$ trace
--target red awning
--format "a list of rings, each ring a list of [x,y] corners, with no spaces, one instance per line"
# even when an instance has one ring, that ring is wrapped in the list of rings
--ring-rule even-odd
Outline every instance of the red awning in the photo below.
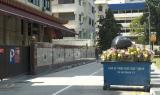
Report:
[[[19,9],[6,5],[0,3],[0,11],[5,13],[10,14],[23,18],[33,21],[43,24],[56,28],[62,30],[66,32],[70,32],[71,33],[76,34],[76,33],[69,29],[64,26],[62,26],[62,25],[49,20],[35,15],[29,13]]]

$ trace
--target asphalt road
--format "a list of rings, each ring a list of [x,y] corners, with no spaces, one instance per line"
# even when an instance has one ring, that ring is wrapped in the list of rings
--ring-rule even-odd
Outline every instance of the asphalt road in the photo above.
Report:
[[[49,73],[44,75],[44,74],[37,77],[29,78],[31,77],[25,76],[25,78],[18,78],[13,80],[8,83],[1,83],[0,85],[3,87],[0,87],[0,95],[149,95],[149,93],[147,92],[140,91],[137,89],[138,91],[126,88],[124,90],[123,86],[120,90],[120,88],[117,89],[117,88],[110,90],[103,90],[103,74],[102,69],[103,69],[101,64],[98,64],[94,62],[92,63],[91,63],[76,67],[68,69],[62,70],[63,71]]]

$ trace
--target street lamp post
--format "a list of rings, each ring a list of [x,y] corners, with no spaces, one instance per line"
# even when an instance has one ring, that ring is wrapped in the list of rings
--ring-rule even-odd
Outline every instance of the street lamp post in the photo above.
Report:
[[[151,45],[150,38],[151,33],[150,29],[151,31],[150,20],[150,16],[151,16],[150,12],[150,8],[147,2],[146,3],[146,4],[148,8],[148,12],[149,14],[148,19],[148,23],[149,35],[149,45],[151,50]]]

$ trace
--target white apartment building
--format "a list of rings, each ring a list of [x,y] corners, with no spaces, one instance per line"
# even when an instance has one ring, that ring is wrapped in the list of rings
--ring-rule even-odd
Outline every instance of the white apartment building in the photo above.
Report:
[[[145,2],[145,0],[125,0],[125,3],[136,3],[141,2]]]
[[[145,0],[108,0],[108,4],[113,4],[126,3],[132,3],[145,2]]]
[[[50,8],[51,4],[51,0],[15,0],[18,1],[27,5],[36,9],[44,12],[50,15],[52,15],[51,12],[51,6]]]
[[[133,19],[135,18],[143,15],[144,7],[145,6],[144,2],[137,2],[139,3],[135,2],[137,3],[129,2],[131,3],[119,3],[115,4],[115,3],[107,5],[109,6],[109,10],[110,9],[113,11],[115,19],[116,19],[116,21],[122,25],[121,34],[126,35],[126,36],[130,34],[129,31],[130,33],[131,29],[129,27],[130,24]]]
[[[74,29],[76,33],[80,34],[75,38],[86,39],[94,39],[95,35],[95,11],[94,11],[95,9],[94,0],[52,0],[51,5],[52,3],[52,7],[51,10],[54,16],[57,17],[68,20],[68,23],[63,26],[65,26],[71,29]]]
[[[95,13],[96,11],[95,16],[95,17],[97,21],[100,17],[101,16],[105,17],[106,14],[105,13],[108,8],[108,4],[107,1],[109,0],[95,0],[94,4],[95,2]]]
[[[95,20],[96,24],[95,25],[96,29],[96,33],[100,32],[99,31],[98,25],[99,25],[98,21],[100,18],[101,17],[105,17],[106,14],[105,13],[108,8],[108,2],[107,1],[109,0],[95,0],[94,4],[95,2]],[[96,40],[98,37],[99,36],[96,36]]]

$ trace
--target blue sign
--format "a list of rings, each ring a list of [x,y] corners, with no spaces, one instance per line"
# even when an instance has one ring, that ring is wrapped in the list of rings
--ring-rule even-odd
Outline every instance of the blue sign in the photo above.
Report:
[[[104,84],[107,85],[129,85],[142,86],[146,86],[150,84],[150,68],[151,62],[102,62],[104,71]]]
[[[20,63],[20,49],[18,48],[14,48],[10,49],[9,60],[10,65],[11,64]]]

